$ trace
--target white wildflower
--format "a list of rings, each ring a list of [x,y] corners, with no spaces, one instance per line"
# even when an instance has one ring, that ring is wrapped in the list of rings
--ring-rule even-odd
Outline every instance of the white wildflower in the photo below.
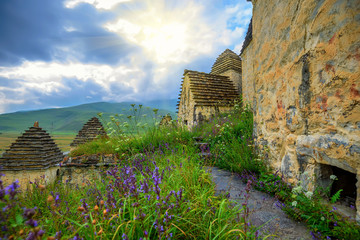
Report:
[[[326,219],[322,216],[321,219],[323,221]]]
[[[302,191],[302,187],[300,185],[292,189],[292,192],[295,193],[300,193]]]
[[[297,201],[293,201],[292,204],[292,206],[296,207],[297,205]]]
[[[313,194],[313,192],[309,191],[305,193],[305,194],[307,198],[311,198]]]
[[[330,175],[330,179],[333,180],[337,180],[337,176],[335,175]]]

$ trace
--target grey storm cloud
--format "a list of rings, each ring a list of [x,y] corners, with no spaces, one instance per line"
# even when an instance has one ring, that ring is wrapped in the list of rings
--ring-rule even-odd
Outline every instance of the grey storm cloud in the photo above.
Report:
[[[73,9],[65,8],[63,1],[57,0],[46,1],[42,0],[33,0],[31,1],[25,0],[0,1],[0,32],[3,33],[0,39],[0,66],[10,66],[19,64],[25,59],[31,61],[39,60],[44,61],[61,60],[62,56],[64,61],[70,53],[78,60],[85,62],[101,63],[113,65],[117,63],[121,56],[126,56],[133,48],[117,35],[104,30],[101,24],[114,18],[113,14],[108,12],[99,12],[92,6],[88,4],[81,4]],[[63,54],[62,51],[68,51]]]

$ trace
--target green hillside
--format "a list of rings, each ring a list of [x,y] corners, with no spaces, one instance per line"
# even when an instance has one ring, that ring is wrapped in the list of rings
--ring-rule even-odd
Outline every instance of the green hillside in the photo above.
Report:
[[[126,121],[128,115],[132,115],[130,103],[129,102],[119,103],[97,102],[99,103],[95,103],[85,104],[71,107],[51,109],[47,109],[32,111],[9,113],[0,115],[0,132],[22,132],[32,126],[35,121],[39,121],[39,126],[51,133],[58,132],[66,133],[64,132],[75,133],[81,129],[84,123],[85,123],[92,117],[97,115],[97,113],[102,112],[104,120],[108,120],[110,115],[119,114],[124,114],[119,121]],[[147,114],[148,116],[145,121],[151,121],[151,116],[153,116],[152,107],[156,107],[156,103],[152,103],[150,107],[143,107],[141,114]],[[162,116],[168,113],[175,117],[175,113],[169,109],[160,109],[157,115]],[[170,99],[170,103],[166,103],[158,104],[158,106],[172,106],[173,104]]]

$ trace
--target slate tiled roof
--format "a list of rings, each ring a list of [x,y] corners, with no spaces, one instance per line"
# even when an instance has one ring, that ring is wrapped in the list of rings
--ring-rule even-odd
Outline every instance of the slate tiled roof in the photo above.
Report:
[[[63,154],[57,146],[49,134],[44,130],[37,125],[39,124],[34,124],[34,127],[31,127],[23,133],[23,135],[17,138],[15,142],[11,145],[9,149],[5,151],[0,159],[1,170],[31,170],[46,169],[59,163],[63,160]]]
[[[239,56],[235,53],[232,51],[228,49],[227,48],[224,52],[219,55],[212,67],[211,74],[220,74],[228,70],[232,69],[236,71],[241,72],[242,66],[241,60]]]
[[[193,94],[195,105],[200,106],[231,106],[234,104],[234,100],[238,98],[239,96],[235,87],[231,80],[226,76],[211,74],[188,70],[184,70],[184,77],[187,76],[189,77],[190,85],[190,90]],[[179,106],[182,89],[179,96],[178,106]]]
[[[101,123],[97,117],[93,117],[88,121],[78,133],[74,140],[70,145],[71,146],[76,146],[84,143],[90,141],[94,140],[97,136],[101,135],[102,136],[106,136],[106,133]]]

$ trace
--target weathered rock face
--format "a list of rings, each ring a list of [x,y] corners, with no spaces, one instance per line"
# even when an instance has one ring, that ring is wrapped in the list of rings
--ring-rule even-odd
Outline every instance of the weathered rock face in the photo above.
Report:
[[[74,140],[70,145],[70,146],[74,147],[81,144],[94,140],[98,136],[106,136],[106,133],[101,123],[97,117],[93,117],[88,121],[78,133]]]
[[[253,1],[252,41],[241,55],[243,62],[243,97],[251,103],[255,113],[255,134],[259,143],[268,145],[273,166],[282,171],[291,181],[306,180],[308,174],[330,175],[333,168],[326,168],[325,173],[322,166],[334,166],[357,175],[357,199],[358,219],[360,220],[360,60],[360,3],[355,0],[316,0],[290,1],[274,0],[272,1]],[[355,186],[355,181],[347,183]]]

